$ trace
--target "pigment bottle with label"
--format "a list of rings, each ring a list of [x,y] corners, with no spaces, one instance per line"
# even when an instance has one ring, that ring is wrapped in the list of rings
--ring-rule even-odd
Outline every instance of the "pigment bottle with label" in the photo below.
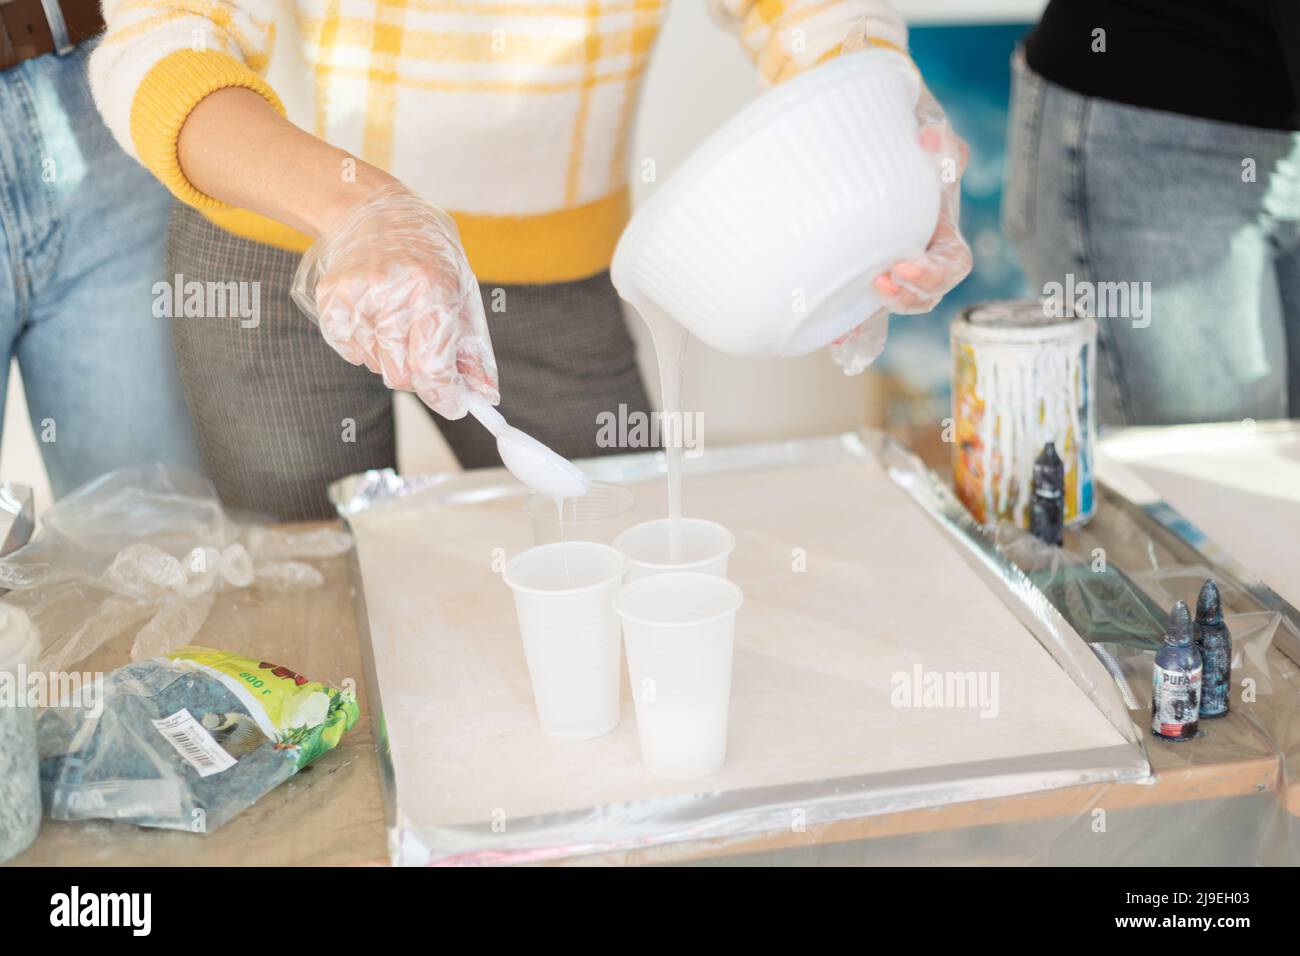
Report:
[[[1196,736],[1198,730],[1203,664],[1200,654],[1193,642],[1191,617],[1186,602],[1178,601],[1170,612],[1163,645],[1156,654],[1153,679],[1152,731],[1155,736],[1170,740],[1185,740]]]

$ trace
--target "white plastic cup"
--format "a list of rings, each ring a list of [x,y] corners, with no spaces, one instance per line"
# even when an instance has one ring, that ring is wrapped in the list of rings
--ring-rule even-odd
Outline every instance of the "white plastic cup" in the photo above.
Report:
[[[539,545],[564,541],[590,541],[609,544],[627,524],[628,516],[635,502],[634,494],[625,487],[594,481],[587,494],[580,497],[565,499],[558,504],[555,499],[538,494],[529,495],[524,506],[531,523],[535,544]]]
[[[613,603],[622,620],[643,765],[650,773],[673,780],[705,777],[719,770],[725,763],[735,618],[744,598],[740,587],[722,577],[695,572],[669,572],[650,575],[623,587]]]
[[[612,543],[627,559],[626,583],[630,583],[648,575],[676,571],[691,571],[723,577],[727,575],[729,557],[735,546],[735,537],[726,527],[715,522],[696,518],[683,518],[675,522],[668,517],[638,524],[619,534]],[[674,522],[680,537],[678,560],[672,560],[672,539]]]
[[[512,590],[541,729],[552,737],[575,740],[594,738],[612,731],[620,720],[620,622],[611,602],[620,585],[624,567],[622,555],[611,546],[592,542],[564,542],[533,547],[508,561],[503,577]]]

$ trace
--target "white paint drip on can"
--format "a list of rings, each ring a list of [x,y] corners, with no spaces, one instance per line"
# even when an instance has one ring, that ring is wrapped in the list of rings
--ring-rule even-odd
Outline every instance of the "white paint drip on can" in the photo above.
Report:
[[[988,525],[1005,518],[1027,527],[1034,462],[1047,442],[1054,442],[1067,470],[1066,522],[1076,524],[1089,518],[1095,510],[1092,474],[1095,425],[1094,401],[1096,324],[1092,318],[1050,319],[1039,301],[987,305],[968,310],[951,325],[954,362],[953,405],[955,426],[954,476],[959,496],[979,519]]]

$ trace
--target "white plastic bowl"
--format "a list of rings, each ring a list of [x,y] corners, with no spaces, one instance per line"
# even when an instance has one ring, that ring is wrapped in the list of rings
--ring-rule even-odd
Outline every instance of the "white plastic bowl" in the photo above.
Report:
[[[618,292],[643,314],[666,313],[707,344],[734,355],[796,357],[821,348],[858,325],[880,306],[871,282],[898,261],[919,256],[934,231],[940,209],[937,164],[918,144],[915,111],[920,79],[906,57],[883,49],[843,55],[760,96],[699,147],[638,211],[620,239],[610,272]]]

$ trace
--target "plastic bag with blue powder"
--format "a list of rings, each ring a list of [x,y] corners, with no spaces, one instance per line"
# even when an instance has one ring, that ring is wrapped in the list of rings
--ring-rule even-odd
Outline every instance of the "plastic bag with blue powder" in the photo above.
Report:
[[[359,713],[355,695],[308,679],[284,667],[208,648],[186,647],[161,657],[130,663],[112,672],[104,681],[102,693],[86,706],[49,708],[41,715],[39,727],[42,796],[49,815],[57,820],[113,819],[145,826],[204,832],[216,830],[320,755],[335,747],[344,733],[355,725]]]

